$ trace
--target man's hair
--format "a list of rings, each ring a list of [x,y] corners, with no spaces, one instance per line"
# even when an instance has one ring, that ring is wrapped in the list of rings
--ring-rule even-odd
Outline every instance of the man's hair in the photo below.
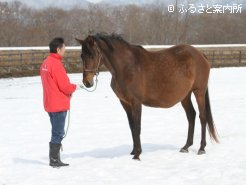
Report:
[[[55,38],[49,43],[50,53],[57,53],[57,48],[62,48],[64,43],[64,39],[60,37],[57,37]]]

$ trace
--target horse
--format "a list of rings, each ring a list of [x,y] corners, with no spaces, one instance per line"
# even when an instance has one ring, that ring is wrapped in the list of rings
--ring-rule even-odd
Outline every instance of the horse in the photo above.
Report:
[[[208,87],[208,81],[210,70],[210,65],[205,55],[190,45],[179,45],[157,51],[148,51],[141,46],[137,45],[133,45],[129,43],[117,34],[108,34],[98,33],[94,35],[88,35],[84,40],[75,38],[82,47],[81,56],[83,64],[83,83],[88,89],[94,85],[93,77],[99,74],[99,68],[103,63],[112,75],[111,83],[111,87],[118,98],[126,113],[131,131],[133,142],[133,149],[131,153],[133,159],[140,160],[139,156],[142,152],[140,136],[141,130],[141,121],[142,105],[152,107],[165,108],[169,108],[180,102],[186,114],[188,121],[188,135],[186,143],[179,152],[188,153],[188,149],[193,143],[195,121],[196,113],[191,100],[192,93],[194,94],[198,107],[201,126],[201,142],[197,155],[205,154],[206,138],[206,127],[207,125],[211,141],[219,142],[211,111]]]

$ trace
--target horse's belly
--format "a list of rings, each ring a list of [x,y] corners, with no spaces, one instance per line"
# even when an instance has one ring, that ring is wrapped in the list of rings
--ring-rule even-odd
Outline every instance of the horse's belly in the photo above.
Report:
[[[157,90],[149,92],[146,93],[143,99],[143,104],[147,106],[154,107],[169,108],[182,101],[187,95],[190,92],[191,88],[191,84],[188,84],[188,85],[182,88],[181,86],[176,87],[178,88],[173,88],[174,89],[170,90],[171,88],[168,88],[169,90],[163,89],[158,91]]]
[[[182,100],[174,100],[170,101],[172,100],[158,99],[150,99],[148,100],[143,101],[143,105],[151,107],[167,108],[169,108],[173,106]]]

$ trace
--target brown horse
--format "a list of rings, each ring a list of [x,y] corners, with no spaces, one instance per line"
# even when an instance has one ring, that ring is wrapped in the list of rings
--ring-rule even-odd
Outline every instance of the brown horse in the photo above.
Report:
[[[192,46],[186,45],[180,45],[154,52],[150,52],[139,46],[129,44],[118,35],[114,34],[110,35],[103,34],[89,35],[85,40],[76,39],[82,46],[82,52],[81,56],[83,63],[83,82],[86,87],[93,87],[93,78],[98,72],[100,65],[104,64],[108,69],[112,75],[111,86],[113,90],[119,99],[127,115],[133,139],[133,150],[130,154],[134,155],[133,159],[138,159],[142,151],[140,138],[141,126],[141,120],[142,104],[146,106],[155,107],[168,108],[180,102],[184,109],[189,123],[188,132],[188,137],[186,143],[180,152],[188,152],[188,149],[193,143],[195,119],[196,113],[191,100],[191,93],[194,93],[198,106],[201,125],[201,145],[198,154],[204,154],[206,143],[206,127],[207,123],[210,136],[214,141],[218,142],[216,129],[214,125],[210,107],[210,103],[208,91],[208,81],[210,69],[210,65],[205,56]]]

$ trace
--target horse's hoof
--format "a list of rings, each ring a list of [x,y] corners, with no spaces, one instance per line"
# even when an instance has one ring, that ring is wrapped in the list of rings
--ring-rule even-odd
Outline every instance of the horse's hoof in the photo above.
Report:
[[[199,150],[197,154],[200,155],[202,155],[206,153],[205,150]]]
[[[134,155],[134,157],[132,159],[140,161],[140,160],[139,156]]]
[[[137,150],[139,149],[133,149],[131,153],[129,154],[134,155],[138,155],[139,157],[140,153],[141,155],[142,149]]]
[[[189,152],[188,149],[185,149],[183,148],[179,151],[182,153],[188,153]]]

